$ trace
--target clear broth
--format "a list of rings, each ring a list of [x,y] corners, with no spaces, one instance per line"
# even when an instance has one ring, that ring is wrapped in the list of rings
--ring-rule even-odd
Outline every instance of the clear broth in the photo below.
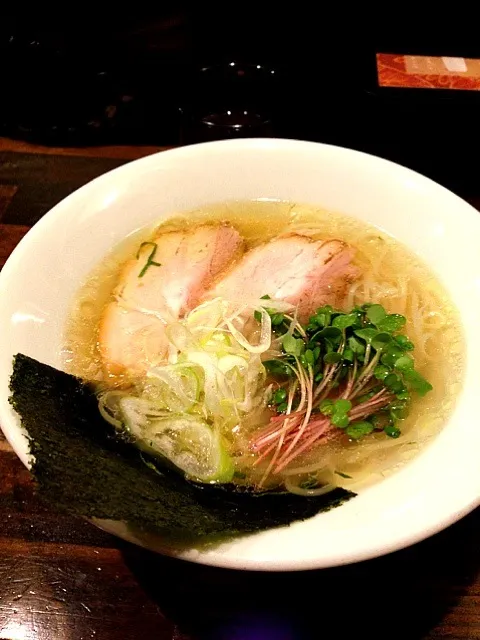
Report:
[[[396,468],[407,460],[441,428],[452,411],[461,386],[464,366],[464,345],[460,319],[444,288],[429,268],[401,243],[377,229],[351,217],[312,206],[279,201],[237,201],[213,205],[173,216],[154,230],[194,226],[201,222],[229,220],[245,238],[247,249],[283,233],[295,231],[316,238],[339,238],[350,244],[356,251],[355,263],[361,268],[363,276],[351,287],[345,308],[365,302],[376,302],[384,305],[388,312],[400,313],[407,316],[406,332],[416,345],[414,354],[419,371],[432,383],[434,389],[424,398],[413,399],[411,415],[402,424],[402,438],[390,440],[383,434],[370,436],[367,441],[342,445],[334,442],[323,447],[322,453],[328,461],[329,469],[339,473],[338,484],[355,487]],[[66,369],[75,375],[100,382],[103,376],[97,338],[98,326],[105,305],[111,301],[121,265],[135,254],[140,242],[153,235],[154,228],[148,227],[130,236],[110,253],[92,272],[76,296],[66,329],[63,356]],[[307,467],[316,459],[314,451],[298,460],[297,468]]]

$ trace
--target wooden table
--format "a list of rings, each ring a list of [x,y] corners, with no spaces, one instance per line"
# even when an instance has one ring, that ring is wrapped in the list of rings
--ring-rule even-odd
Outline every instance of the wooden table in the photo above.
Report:
[[[214,640],[300,640],[320,637],[412,640],[440,638],[457,639],[480,639],[480,509],[428,541],[375,561],[332,570],[272,575],[235,572],[198,566],[154,555],[117,540],[81,520],[55,513],[37,500],[30,477],[2,436],[0,440],[0,640],[154,640],[206,638]],[[135,157],[154,152],[157,148],[104,148],[77,150],[49,149],[0,139],[0,267],[29,227],[57,201],[88,180]]]

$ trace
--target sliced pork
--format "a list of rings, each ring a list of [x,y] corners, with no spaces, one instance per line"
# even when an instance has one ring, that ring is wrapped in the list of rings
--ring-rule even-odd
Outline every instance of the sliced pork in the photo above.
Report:
[[[337,305],[341,303],[348,285],[356,277],[356,269],[350,264],[354,253],[346,244],[339,240],[315,241],[308,237],[297,234],[289,234],[272,240],[249,251],[207,292],[206,297],[211,298],[220,297],[241,302],[256,300],[267,294],[272,298],[289,302],[297,307],[299,320],[305,322],[316,308],[325,304]]]
[[[135,377],[143,374],[148,367],[164,360],[168,348],[164,333],[165,324],[178,318],[197,305],[214,279],[242,250],[243,242],[238,232],[228,224],[205,224],[192,229],[160,233],[151,242],[143,243],[136,258],[128,261],[122,270],[115,292],[115,300],[106,307],[100,324],[99,337],[99,347],[106,375]]]

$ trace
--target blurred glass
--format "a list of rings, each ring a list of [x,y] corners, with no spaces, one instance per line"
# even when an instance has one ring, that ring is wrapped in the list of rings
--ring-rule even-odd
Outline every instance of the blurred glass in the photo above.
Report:
[[[269,137],[275,134],[272,115],[274,110],[277,82],[276,69],[260,64],[254,64],[231,61],[203,67],[194,73],[181,109],[181,143],[185,144],[230,138],[259,137]]]

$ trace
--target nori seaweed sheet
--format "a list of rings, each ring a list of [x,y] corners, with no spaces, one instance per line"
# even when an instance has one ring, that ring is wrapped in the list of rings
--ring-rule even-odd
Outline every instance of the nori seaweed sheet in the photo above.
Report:
[[[93,387],[74,376],[62,372],[19,353],[14,359],[14,366],[10,384],[10,402],[21,417],[22,424],[28,435],[31,453],[34,457],[32,471],[41,497],[62,511],[81,516],[124,521],[142,529],[158,532],[171,538],[176,536],[195,540],[208,536],[223,537],[269,529],[312,517],[318,513],[339,505],[356,494],[339,488],[324,496],[307,498],[287,493],[266,492],[262,493],[240,492],[234,486],[202,485],[189,482],[176,473],[166,470],[158,473],[146,466],[138,450],[115,434],[114,429],[101,417]]]

